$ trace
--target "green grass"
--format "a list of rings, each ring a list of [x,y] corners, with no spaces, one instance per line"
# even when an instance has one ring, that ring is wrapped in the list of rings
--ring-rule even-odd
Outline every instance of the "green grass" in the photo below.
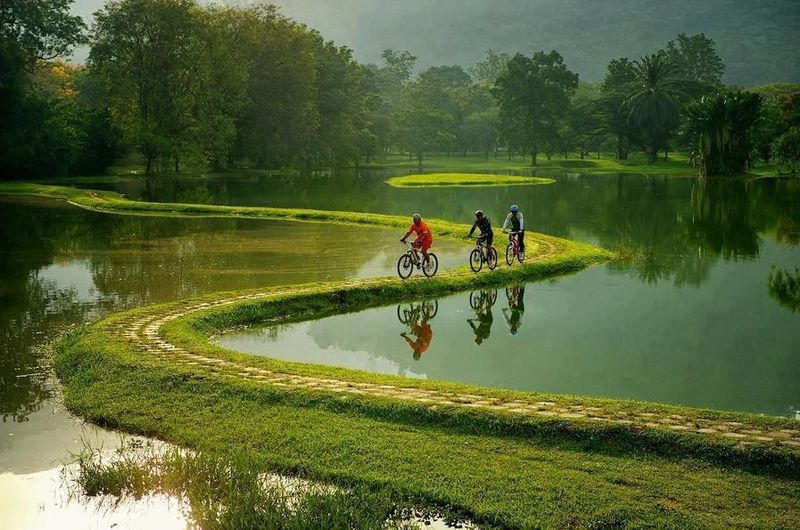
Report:
[[[555,180],[546,178],[513,176],[489,174],[465,173],[431,173],[392,177],[386,181],[389,185],[400,188],[439,187],[487,187],[553,184]]]
[[[530,166],[530,157],[514,157],[510,160],[505,156],[486,159],[480,155],[454,156],[450,157],[439,154],[432,154],[423,160],[423,167],[428,171],[469,172],[520,172],[546,175],[564,173],[623,174],[662,175],[692,177],[698,176],[698,170],[690,165],[687,156],[682,153],[670,153],[668,160],[659,157],[655,163],[649,164],[641,153],[631,153],[628,160],[619,160],[611,153],[602,153],[599,159],[593,154],[583,159],[572,156],[566,159],[560,156],[554,157],[549,161],[543,156],[538,157],[537,166]],[[409,160],[407,156],[390,153],[383,162],[375,164],[371,167],[414,170],[420,168],[416,160]],[[747,176],[773,176],[779,172],[774,165],[760,163]]]

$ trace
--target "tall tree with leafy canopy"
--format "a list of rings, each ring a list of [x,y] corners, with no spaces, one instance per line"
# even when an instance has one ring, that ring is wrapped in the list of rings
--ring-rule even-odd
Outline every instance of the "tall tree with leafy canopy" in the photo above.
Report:
[[[737,91],[720,93],[710,96],[705,96],[687,108],[688,126],[689,135],[694,141],[693,157],[700,163],[701,174],[705,176],[742,174],[751,167],[754,150],[753,130],[761,116],[762,96],[752,93]]]
[[[530,58],[517,53],[509,62],[506,69],[496,81],[493,92],[500,105],[500,127],[506,129],[505,135],[513,134],[514,138],[510,142],[524,148],[531,154],[531,164],[536,165],[537,154],[551,141],[559,119],[566,119],[570,106],[570,98],[578,85],[578,76],[567,68],[560,54],[556,51],[535,53]]]
[[[712,89],[722,87],[722,77],[725,71],[725,65],[721,58],[716,51],[714,41],[701,33],[689,36],[681,32],[674,41],[668,41],[666,48],[666,53],[679,71],[681,76],[685,79],[701,85],[700,89]]]
[[[70,0],[3,0],[0,4],[0,139],[0,177],[56,176],[69,169],[52,156],[55,151],[72,152],[77,146],[67,138],[75,138],[70,118],[65,113],[67,109],[45,94],[38,93],[29,80],[39,63],[68,54],[75,45],[84,41],[84,25],[80,18],[69,14]]]
[[[192,124],[191,114],[203,75],[198,75],[202,45],[199,14],[193,0],[111,0],[96,15],[94,40],[89,59],[91,66],[101,73],[109,89],[113,114],[129,141],[138,148],[145,159],[146,173],[151,176],[157,169],[157,162],[172,159],[177,163],[180,157],[190,146],[189,132]]]
[[[649,163],[655,162],[658,150],[668,147],[669,138],[678,125],[679,101],[686,93],[686,86],[679,69],[665,52],[645,56],[634,62],[635,77],[631,86],[632,92],[625,104],[628,122],[636,131],[637,141],[645,152]]]
[[[635,129],[631,124],[628,118],[628,109],[623,105],[633,91],[636,78],[636,68],[633,62],[623,57],[609,62],[606,75],[601,85],[601,92],[602,96],[596,105],[599,112],[599,119],[605,131],[615,136],[617,140],[617,158],[621,160],[627,160],[631,142],[635,135]]]

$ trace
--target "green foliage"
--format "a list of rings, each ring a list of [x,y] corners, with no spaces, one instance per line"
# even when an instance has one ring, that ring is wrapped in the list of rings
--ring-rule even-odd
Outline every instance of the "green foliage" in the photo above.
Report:
[[[794,126],[782,135],[775,139],[771,149],[772,155],[778,164],[786,168],[792,173],[795,174],[800,166],[800,126]]]
[[[23,55],[26,62],[30,64],[37,60],[49,60],[69,54],[75,45],[84,42],[84,24],[80,17],[70,15],[69,10],[72,0],[4,0],[0,12],[0,41],[4,47],[10,45],[17,48]]]
[[[722,79],[725,69],[725,64],[716,52],[714,41],[701,33],[690,36],[679,32],[676,41],[668,41],[666,48],[667,55],[680,71],[682,78],[712,89],[722,87]]]
[[[529,58],[517,53],[508,63],[506,69],[497,80],[493,92],[499,102],[501,126],[504,137],[510,145],[529,151],[534,166],[538,152],[544,148],[546,143],[554,141],[559,119],[569,110],[570,97],[578,85],[578,76],[567,68],[557,51],[550,52],[538,52]]]
[[[687,107],[688,132],[695,149],[693,159],[700,164],[701,174],[707,176],[740,174],[746,172],[751,166],[754,149],[753,130],[760,118],[763,98],[757,94],[739,91],[721,93],[711,96],[705,96]]]

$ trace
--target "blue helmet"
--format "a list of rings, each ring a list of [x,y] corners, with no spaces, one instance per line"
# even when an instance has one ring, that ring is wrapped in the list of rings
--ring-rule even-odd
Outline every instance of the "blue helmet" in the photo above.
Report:
[[[510,207],[510,212],[512,213],[516,213],[519,209],[519,207],[515,204]]]

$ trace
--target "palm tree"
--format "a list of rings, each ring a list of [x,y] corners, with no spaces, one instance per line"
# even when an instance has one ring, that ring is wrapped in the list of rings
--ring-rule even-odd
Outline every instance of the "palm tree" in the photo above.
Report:
[[[693,158],[701,162],[701,175],[727,175],[743,173],[748,169],[751,163],[754,146],[752,135],[753,129],[760,118],[763,98],[760,94],[738,91],[730,91],[704,97],[689,106],[686,113],[688,118],[687,130],[694,146]]]
[[[685,80],[679,76],[679,70],[664,51],[646,56],[634,61],[635,71],[635,80],[632,86],[633,92],[624,104],[630,125],[638,132],[639,141],[647,154],[649,163],[655,162],[658,149],[666,147],[670,135],[678,124],[678,100],[686,94],[689,88]]]

